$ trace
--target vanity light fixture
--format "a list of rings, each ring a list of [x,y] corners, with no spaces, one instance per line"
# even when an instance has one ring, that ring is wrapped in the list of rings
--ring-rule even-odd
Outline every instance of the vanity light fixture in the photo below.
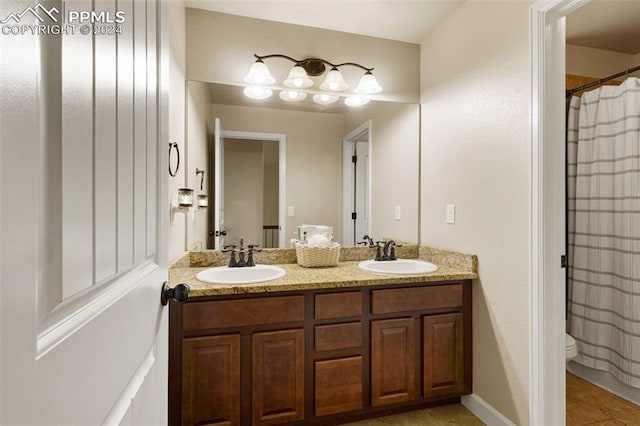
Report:
[[[244,81],[250,85],[243,90],[246,96],[253,99],[265,99],[271,96],[273,91],[269,86],[273,85],[276,80],[269,71],[264,61],[265,59],[278,58],[289,60],[295,64],[282,84],[286,87],[296,90],[282,90],[279,95],[281,99],[291,102],[299,101],[305,98],[307,94],[301,90],[312,86],[313,82],[310,77],[316,77],[325,73],[327,66],[331,67],[324,80],[319,86],[322,91],[335,93],[347,90],[349,86],[338,68],[350,65],[366,71],[354,91],[358,96],[351,100],[352,96],[346,98],[345,103],[349,106],[358,106],[366,104],[369,100],[368,95],[381,92],[382,88],[378,83],[372,72],[375,68],[368,68],[356,63],[350,62],[338,64],[334,64],[324,59],[318,58],[309,58],[298,60],[282,54],[273,54],[262,56],[254,54],[256,61],[252,66],[248,74],[244,77]],[[327,105],[337,101],[339,96],[326,93],[321,93],[313,95],[313,101],[319,104]]]

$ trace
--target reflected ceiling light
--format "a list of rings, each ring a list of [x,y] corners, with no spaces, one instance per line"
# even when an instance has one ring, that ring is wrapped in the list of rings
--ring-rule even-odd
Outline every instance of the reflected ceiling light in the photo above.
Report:
[[[368,68],[356,63],[350,62],[335,64],[320,58],[309,58],[298,60],[282,54],[273,54],[262,56],[254,54],[256,61],[243,80],[251,86],[245,89],[245,95],[253,99],[263,99],[271,95],[271,90],[264,86],[272,86],[276,80],[270,73],[264,62],[265,59],[278,58],[285,59],[295,64],[282,84],[286,87],[294,89],[298,92],[313,85],[313,80],[309,77],[317,77],[323,75],[329,66],[329,71],[320,86],[321,90],[329,92],[338,92],[347,90],[350,86],[345,80],[340,70],[341,67],[348,66],[356,67],[364,70],[365,74],[360,80],[355,90],[356,94],[365,95],[378,93],[383,90],[373,75],[374,68]],[[289,101],[300,100],[289,91],[285,91],[279,97]],[[314,101],[321,104],[335,102],[332,97],[316,98],[314,95]],[[368,102],[368,98],[364,101],[358,97],[358,101],[349,101],[361,104]]]
[[[345,99],[345,103],[347,106],[354,107],[358,107],[367,104],[370,100],[368,97],[359,95],[353,95],[355,96],[350,96]]]
[[[308,77],[307,73],[303,67],[299,65],[295,65],[291,70],[287,79],[282,83],[287,87],[300,89],[309,87],[313,85],[313,81]]]
[[[260,100],[268,98],[272,95],[272,91],[270,88],[259,86],[247,86],[243,91],[246,96],[252,99]]]
[[[327,94],[323,93],[324,94],[317,94],[312,97],[313,101],[318,104],[325,105],[331,104],[335,102],[339,99],[339,96]]]
[[[279,97],[283,100],[290,102],[294,102],[303,100],[308,95],[304,92],[302,92],[294,90],[287,90],[279,92]]]

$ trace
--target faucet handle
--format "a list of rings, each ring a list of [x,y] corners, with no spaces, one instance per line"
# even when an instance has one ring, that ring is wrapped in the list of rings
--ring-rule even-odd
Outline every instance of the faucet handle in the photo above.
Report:
[[[363,243],[368,243],[369,247],[374,247],[375,245],[373,239],[368,235],[364,235],[363,238]]]
[[[384,260],[382,252],[382,248],[380,244],[384,242],[382,241],[377,241],[374,247],[376,247],[376,252],[375,261],[380,261]]]
[[[259,252],[263,250],[262,249],[259,244],[250,244],[247,246],[250,251],[255,251]]]
[[[225,252],[235,251],[236,247],[236,245],[224,245],[222,250],[220,251]]]

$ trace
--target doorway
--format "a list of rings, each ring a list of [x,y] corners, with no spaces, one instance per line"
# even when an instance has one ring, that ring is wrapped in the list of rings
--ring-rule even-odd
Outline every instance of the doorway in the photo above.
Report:
[[[343,245],[356,245],[364,235],[370,235],[371,211],[371,199],[370,195],[371,181],[371,120],[368,120],[346,135],[343,139],[343,237],[342,241]]]
[[[242,237],[246,244],[255,244],[265,248],[285,247],[285,219],[286,183],[286,135],[257,132],[229,131],[220,129],[216,134],[214,152],[218,154],[214,160],[215,172],[213,185],[215,196],[214,210],[216,219],[211,222],[211,233],[221,236],[215,239],[215,249],[222,249],[224,245],[237,244]]]

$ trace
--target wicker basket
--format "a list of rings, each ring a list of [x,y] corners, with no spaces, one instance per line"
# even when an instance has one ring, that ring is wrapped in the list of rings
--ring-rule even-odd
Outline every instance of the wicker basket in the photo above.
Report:
[[[340,245],[336,242],[333,247],[308,247],[300,244],[296,245],[296,251],[297,263],[301,266],[309,268],[328,267],[336,266],[338,262],[340,254]]]

